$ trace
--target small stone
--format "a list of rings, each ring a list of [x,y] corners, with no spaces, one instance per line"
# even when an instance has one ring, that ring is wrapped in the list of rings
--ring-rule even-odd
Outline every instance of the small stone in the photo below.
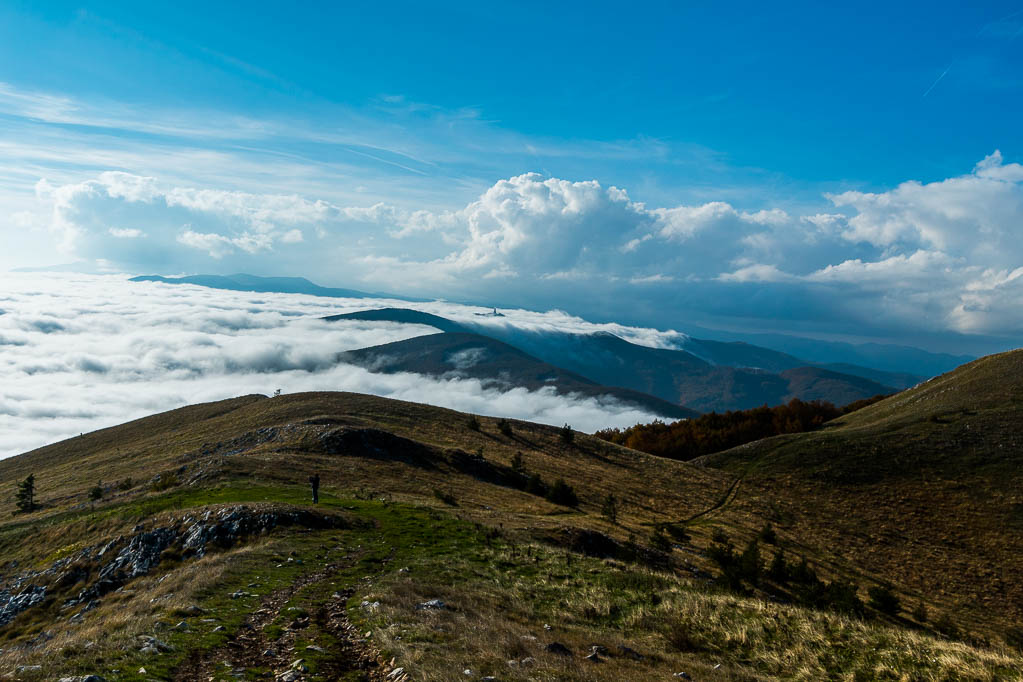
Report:
[[[687,673],[683,671],[684,672],[678,672],[673,675],[674,677],[682,679],[692,679],[690,675]]]
[[[212,630],[212,632],[220,632],[227,631],[225,627],[221,625],[219,625]]]
[[[395,680],[401,677],[405,672],[404,668],[400,667],[393,669],[387,676],[386,674],[386,679]]]
[[[189,624],[185,621],[181,621],[176,626],[175,624],[174,629],[180,631],[184,631],[189,629]]]
[[[147,674],[147,670],[143,667],[140,667],[139,671],[138,669],[138,674],[146,675]]]
[[[418,604],[416,608],[423,610],[431,610],[446,609],[446,603],[439,599],[432,599],[425,602]]]
[[[148,645],[156,648],[158,652],[165,653],[174,651],[174,647],[167,643],[157,639],[153,638],[149,641]]]
[[[591,662],[598,663],[602,662],[602,660],[596,652],[591,652],[589,655],[585,656],[585,659]]]
[[[318,653],[325,654],[327,653],[327,650],[321,647],[314,645],[310,645],[306,647],[306,650]]]
[[[525,666],[533,665],[536,659],[530,656],[524,658],[519,661],[520,665]]]
[[[545,623],[543,627],[545,631],[552,631],[553,629],[554,628],[550,625]]]
[[[473,671],[470,669],[464,669],[463,671],[463,675],[467,676],[471,676],[473,675]]]
[[[600,655],[607,655],[608,651],[607,647],[600,645],[591,645],[591,652]]]
[[[290,664],[290,669],[301,672],[308,672],[308,669],[305,663],[304,659],[297,659]]]

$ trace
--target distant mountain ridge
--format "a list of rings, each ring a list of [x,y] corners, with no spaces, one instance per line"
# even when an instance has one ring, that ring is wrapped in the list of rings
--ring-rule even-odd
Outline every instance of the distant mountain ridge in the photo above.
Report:
[[[607,332],[588,334],[522,332],[504,327],[461,323],[418,311],[391,308],[353,312],[324,318],[332,321],[367,320],[425,324],[450,333],[471,332],[499,340],[552,366],[565,370],[602,386],[629,389],[700,412],[745,409],[765,404],[776,405],[797,398],[805,400],[824,400],[840,405],[881,394],[893,393],[896,389],[869,379],[816,367],[796,366],[773,372],[765,369],[714,364],[686,350],[659,349],[636,345]],[[752,349],[751,356],[769,359],[775,367],[799,362],[797,358],[746,345],[699,341],[695,345],[719,360],[736,355],[738,350]],[[403,365],[407,371],[432,372],[427,364],[415,371],[416,363],[406,359]]]
[[[458,332],[428,335],[343,353],[338,357],[343,361],[365,367],[371,371],[387,373],[408,372],[430,376],[472,378],[509,387],[521,387],[534,392],[551,386],[561,395],[573,394],[593,398],[609,397],[624,405],[630,405],[666,418],[679,419],[697,416],[698,412],[638,391],[603,385],[544,362],[510,345],[482,335]]]
[[[931,377],[951,370],[977,358],[973,355],[963,354],[936,353],[909,346],[893,344],[828,341],[774,333],[744,333],[692,328],[695,333],[712,335],[722,340],[752,344],[804,359],[810,363],[826,366],[843,364],[869,368],[895,374],[904,373],[924,378]]]
[[[338,298],[390,298],[400,300],[421,302],[427,300],[382,293],[370,293],[352,289],[323,287],[301,277],[264,277],[240,273],[231,275],[197,275],[177,277],[167,277],[156,275],[146,275],[134,277],[128,280],[134,282],[157,282],[169,284],[188,284],[226,290],[268,293],[289,293]]]
[[[331,322],[345,320],[384,321],[431,326],[443,332],[456,333],[472,333],[469,327],[434,314],[403,308],[382,308],[328,316],[321,319]]]

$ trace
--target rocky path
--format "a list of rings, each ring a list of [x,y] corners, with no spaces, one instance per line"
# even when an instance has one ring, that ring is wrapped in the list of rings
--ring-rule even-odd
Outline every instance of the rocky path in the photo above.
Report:
[[[272,671],[264,674],[266,678],[281,682],[299,682],[311,678],[302,660],[315,654],[320,660],[316,677],[328,680],[339,679],[356,671],[362,673],[361,679],[374,682],[381,680],[395,680],[405,676],[392,674],[390,667],[380,662],[378,655],[360,636],[348,619],[346,605],[352,591],[336,592],[313,614],[294,616],[286,611],[288,603],[300,589],[329,580],[337,572],[338,564],[331,564],[324,569],[301,577],[296,582],[267,596],[246,620],[235,636],[222,646],[206,652],[198,652],[179,667],[174,678],[177,682],[212,681],[225,676],[243,678],[246,669],[260,669]],[[296,650],[295,643],[303,631],[312,626],[333,636],[336,642],[330,649]],[[264,630],[275,621],[285,623],[283,634],[274,641],[268,638]]]

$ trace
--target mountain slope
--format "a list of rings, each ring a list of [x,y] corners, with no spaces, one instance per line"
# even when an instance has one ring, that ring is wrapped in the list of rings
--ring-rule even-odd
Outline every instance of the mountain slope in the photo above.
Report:
[[[779,376],[787,381],[788,396],[797,397],[804,401],[825,400],[839,406],[843,406],[862,399],[896,392],[891,387],[882,385],[872,380],[817,367],[798,367],[781,372]]]
[[[890,576],[895,583],[921,598],[936,596],[945,611],[966,624],[986,623],[995,630],[1023,620],[1023,567],[1017,559],[1023,549],[1023,441],[1018,428],[1023,422],[1023,350],[986,357],[844,417],[818,432],[769,439],[701,459],[703,464],[737,472],[743,479],[729,505],[721,511],[722,518],[763,513],[769,506],[781,524],[811,552],[827,552],[861,564],[867,571]]]
[[[385,308],[381,309],[372,309],[324,317],[325,321],[333,322],[346,320],[383,321],[431,326],[443,332],[460,333],[471,333],[473,330],[466,326],[439,316],[415,310],[399,308]]]
[[[912,387],[926,380],[927,376],[903,372],[894,372],[884,371],[847,363],[824,363],[813,365],[829,370],[848,375],[856,376],[870,380],[880,384],[893,387],[901,390]],[[968,362],[971,358],[962,362]]]
[[[697,412],[633,390],[604,386],[539,360],[509,345],[482,335],[463,333],[440,333],[347,352],[338,357],[343,361],[365,367],[373,371],[386,373],[409,372],[433,376],[473,378],[507,388],[522,387],[533,392],[551,386],[561,394],[573,394],[601,399],[609,398],[670,419],[679,419],[697,416]]]
[[[854,343],[819,340],[783,334],[733,332],[720,330],[693,328],[693,332],[719,339],[745,342],[803,359],[809,364],[846,364],[894,373],[907,373],[923,377],[931,377],[951,370],[958,366],[975,359],[973,355],[957,355],[931,352],[909,346],[875,343]]]
[[[787,373],[777,374],[766,370],[717,365],[685,350],[659,349],[634,344],[609,333],[581,334],[521,331],[509,326],[462,323],[418,311],[390,308],[364,311],[325,318],[334,321],[349,319],[388,321],[429,325],[446,332],[475,332],[498,339],[543,361],[602,385],[630,389],[697,411],[723,411],[784,403],[794,397],[806,400],[822,399],[840,405],[881,394],[893,393],[895,389],[855,376],[798,366]],[[740,353],[753,354],[780,366],[787,363],[782,355],[741,344],[718,344],[714,342],[702,342],[701,349],[710,351],[718,359],[726,359]]]
[[[790,355],[742,342],[723,342],[687,337],[682,346],[685,350],[714,364],[738,367],[756,368],[776,372],[807,365],[805,361]]]
[[[268,398],[258,395],[188,407],[58,443],[0,462],[0,483],[5,489],[33,472],[42,509],[15,516],[9,495],[0,500],[0,668],[25,681],[97,674],[116,680],[181,680],[273,677],[279,680],[444,680],[470,678],[589,680],[668,679],[681,670],[700,681],[899,677],[914,679],[1018,679],[1023,657],[1002,647],[988,648],[946,641],[875,614],[865,620],[782,603],[759,588],[736,593],[709,583],[712,536],[722,530],[741,540],[757,535],[765,517],[715,518],[735,489],[727,472],[664,460],[552,427],[513,421],[509,433],[485,416],[473,428],[465,413],[357,394],[305,393]],[[577,504],[547,500],[527,477],[548,483],[564,478],[578,496]],[[860,565],[830,564],[827,554],[816,564],[829,575],[856,575]],[[310,505],[307,478],[321,477],[320,504]],[[604,514],[609,494],[618,501],[616,519]],[[776,543],[798,548],[782,527]],[[858,573],[860,583],[883,579]],[[668,530],[675,541],[656,540]]]
[[[688,337],[683,344],[683,349],[715,364],[741,368],[754,368],[782,374],[787,370],[800,370],[806,374],[814,366],[844,375],[867,379],[885,388],[892,387],[899,389],[909,388],[922,381],[927,377],[901,372],[891,372],[849,363],[812,363],[792,355],[743,342],[722,342]],[[821,398],[840,405],[844,397]],[[837,390],[835,396],[840,396],[848,388],[833,384]],[[808,393],[799,397],[804,400],[815,399]],[[790,391],[798,390],[795,385]],[[889,389],[881,392],[893,392]],[[859,395],[854,389],[852,393]]]

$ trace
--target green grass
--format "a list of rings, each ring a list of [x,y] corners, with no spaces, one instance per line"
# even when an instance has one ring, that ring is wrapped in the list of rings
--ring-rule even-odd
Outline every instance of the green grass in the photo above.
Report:
[[[350,618],[385,660],[395,657],[419,679],[456,679],[464,667],[506,679],[637,679],[685,668],[703,679],[766,679],[786,672],[786,664],[775,655],[780,650],[799,660],[804,679],[841,678],[902,671],[919,679],[942,679],[952,665],[971,673],[962,679],[1013,679],[1015,661],[1000,654],[953,645],[896,628],[730,595],[693,580],[631,564],[585,557],[456,517],[434,508],[325,494],[321,496],[321,511],[343,513],[354,522],[350,529],[317,531],[282,530],[250,546],[206,559],[223,570],[186,599],[200,605],[215,623],[184,615],[181,599],[151,609],[134,630],[115,619],[119,610],[161,596],[159,584],[138,588],[137,594],[89,613],[83,626],[104,634],[87,650],[85,641],[63,641],[59,660],[46,660],[41,680],[51,673],[98,673],[115,680],[168,680],[183,660],[223,646],[262,598],[334,563],[339,566],[322,581],[296,590],[286,607],[265,632],[279,636],[296,613],[314,614],[339,592],[353,590],[347,605]],[[182,490],[90,513],[132,521],[142,515],[201,508],[208,503],[299,503],[305,490],[240,484],[213,488],[208,496]],[[628,647],[644,655],[643,661],[611,655],[600,668],[580,669],[578,658],[565,660],[543,652],[542,645],[556,639],[582,655],[593,644]],[[296,639],[297,656],[306,659],[310,680],[321,680],[328,656],[304,650],[311,643],[330,651],[337,641],[313,619]],[[175,652],[146,657],[129,644],[136,631],[153,634],[173,645]],[[186,560],[163,568],[183,586],[194,564]],[[419,610],[415,605],[436,597],[450,606],[440,611]],[[510,669],[508,659],[534,658],[528,669]],[[360,606],[363,600],[382,602],[378,611],[367,611]],[[191,624],[187,632],[168,629],[182,618]],[[215,679],[233,680],[227,667],[215,671]],[[268,670],[254,667],[245,674],[253,680]],[[233,600],[229,594],[240,589],[254,595]]]
[[[142,679],[135,671],[144,664],[150,679],[166,679],[181,661],[221,647],[260,599],[337,563],[323,582],[295,591],[288,605],[315,615],[335,593],[350,590],[349,616],[385,660],[395,659],[418,679],[462,679],[464,668],[505,679],[648,679],[685,669],[698,679],[952,679],[1014,679],[1021,658],[1003,647],[996,627],[1023,581],[1005,527],[1021,504],[1005,462],[965,439],[969,431],[989,429],[1006,443],[1013,410],[992,404],[950,413],[948,392],[938,392],[933,406],[914,401],[909,419],[880,402],[874,415],[814,434],[759,444],[721,463],[740,475],[654,458],[578,434],[571,445],[561,441],[556,428],[516,422],[511,437],[485,416],[478,431],[466,428],[464,414],[353,394],[303,394],[272,399],[248,398],[174,411],[0,462],[0,488],[35,470],[46,507],[30,515],[7,516],[8,500],[0,495],[0,571],[4,576],[47,566],[84,548],[130,534],[136,523],[166,524],[213,505],[308,506],[307,476],[314,471],[322,477],[320,512],[344,515],[349,527],[328,532],[286,528],[202,559],[170,560],[103,601],[79,626],[66,625],[60,595],[0,630],[0,671],[37,660],[48,666],[43,675],[98,672],[111,679]],[[951,612],[970,643],[950,642],[927,634],[907,615],[871,622],[765,601],[763,592],[732,595],[691,575],[712,568],[704,553],[714,529],[725,529],[740,549],[770,520],[791,562],[806,554],[823,579],[853,579],[865,590],[883,579],[892,581],[904,604],[926,604],[932,622]],[[686,551],[674,551],[672,565],[659,569],[573,554],[557,541],[584,530],[649,545],[650,529],[686,519]],[[570,510],[493,480],[494,467],[508,468],[520,451],[523,467],[549,481],[564,478],[579,494],[579,507]],[[339,425],[382,429],[401,437],[391,450],[323,450],[320,437]],[[612,655],[598,668],[543,653],[542,646],[555,639],[584,654],[591,645],[626,646],[643,654],[643,661]],[[84,499],[98,476],[111,481],[130,476],[139,484],[92,507]],[[224,458],[217,448],[272,426],[286,435]],[[138,653],[134,637],[153,634],[174,644],[175,652],[147,658]],[[329,630],[314,624],[298,634],[298,645],[333,646]],[[181,485],[157,492],[147,483],[155,472],[179,471]],[[459,466],[461,455],[482,449],[491,472]],[[611,492],[621,502],[616,525],[599,514]],[[47,629],[55,639],[30,652],[16,648]],[[190,603],[200,603],[217,622],[181,616]],[[314,653],[301,656],[320,677],[331,662]],[[439,612],[415,608],[434,597],[452,606]],[[286,613],[266,631],[287,640]],[[158,628],[185,619],[193,625],[188,633]],[[360,608],[363,599],[382,603],[376,612]],[[919,463],[944,463],[941,477]],[[240,588],[256,596],[235,600],[227,596]],[[533,657],[527,671],[507,662]],[[940,458],[911,458],[932,448]]]

